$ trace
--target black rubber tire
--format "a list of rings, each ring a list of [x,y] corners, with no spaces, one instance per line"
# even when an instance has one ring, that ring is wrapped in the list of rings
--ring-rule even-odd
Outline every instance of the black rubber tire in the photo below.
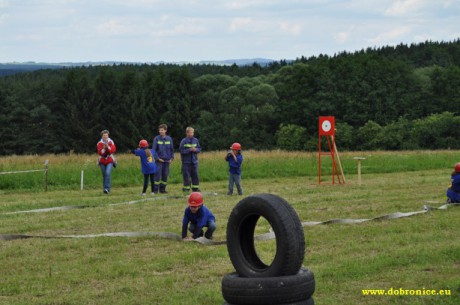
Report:
[[[315,300],[313,300],[313,297],[312,297],[307,300],[293,303],[289,303],[277,304],[278,305],[315,305]],[[233,304],[225,302],[224,301],[224,305],[241,305],[239,304]]]
[[[315,290],[315,283],[314,274],[306,268],[301,268],[296,275],[273,277],[253,278],[241,277],[236,273],[231,273],[224,276],[222,280],[222,295],[227,302],[234,304],[251,304],[255,305],[264,304],[289,304],[307,300],[312,296]]]
[[[277,304],[280,305],[314,305],[315,303],[313,297],[311,297],[309,299],[302,301],[293,303],[289,303]],[[240,304],[235,304],[229,303],[225,301],[223,304],[224,305],[238,305]]]
[[[294,209],[282,198],[278,196],[270,194],[258,194],[243,199],[235,206],[231,213],[228,221],[226,234],[228,251],[232,264],[239,275],[243,277],[272,277],[297,274],[302,265],[305,253],[305,243],[304,234],[300,219]],[[276,236],[276,253],[274,258],[270,265],[266,265],[258,256],[254,244],[254,233],[257,222],[262,215],[270,224]]]

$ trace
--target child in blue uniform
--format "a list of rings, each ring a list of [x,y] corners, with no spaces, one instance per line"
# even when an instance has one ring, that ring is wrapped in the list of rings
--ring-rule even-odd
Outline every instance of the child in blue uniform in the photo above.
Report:
[[[141,166],[142,172],[144,175],[144,182],[141,196],[145,196],[148,185],[149,179],[151,183],[151,194],[154,195],[154,175],[157,171],[157,167],[155,163],[155,151],[148,149],[148,142],[145,140],[141,140],[139,143],[139,148],[133,151],[135,155],[140,157]]]
[[[447,190],[447,202],[450,203],[460,203],[460,162],[455,165],[454,171],[451,175],[451,185]]]
[[[201,193],[197,192],[194,192],[190,194],[188,201],[188,206],[185,210],[182,225],[182,240],[190,240],[195,239],[204,235],[207,239],[212,239],[213,232],[216,230],[215,217],[212,213],[207,207],[203,205],[203,198]],[[192,237],[187,236],[187,229],[192,233]],[[204,226],[208,228],[204,234],[203,230]]]
[[[238,195],[242,195],[243,193],[241,185],[241,166],[243,161],[243,157],[241,153],[242,148],[240,143],[233,143],[231,147],[230,146],[231,151],[227,155],[225,159],[229,164],[229,180],[228,191],[227,195],[233,195],[233,188],[234,184],[237,186]]]
[[[183,183],[183,192],[188,193],[191,187],[193,192],[200,192],[199,186],[198,167],[198,155],[201,151],[201,147],[198,139],[194,137],[194,128],[190,127],[186,127],[186,136],[180,143],[179,149],[181,154],[182,167]]]
[[[158,157],[156,163],[158,170],[155,176],[155,183],[154,190],[156,194],[159,191],[161,193],[167,193],[166,188],[169,174],[170,164],[174,159],[174,152],[173,139],[166,134],[167,130],[167,125],[162,123],[159,127],[159,135],[155,137],[153,141],[152,148],[156,153]]]

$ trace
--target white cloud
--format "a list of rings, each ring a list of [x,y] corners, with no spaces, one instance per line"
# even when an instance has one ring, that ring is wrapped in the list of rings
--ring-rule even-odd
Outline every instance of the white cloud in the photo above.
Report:
[[[5,14],[1,14],[0,17],[0,25],[3,21],[7,20],[8,16],[9,18],[9,14],[3,13]]]
[[[225,4],[224,5],[225,8],[228,9],[242,9],[248,6],[249,4],[245,1],[232,1]]]
[[[162,60],[180,61],[268,56],[277,59],[357,50],[369,47],[389,44],[410,43],[428,40],[443,41],[459,39],[460,0],[351,0],[347,1],[331,0],[180,0],[21,0],[0,0],[0,45],[3,54],[0,60],[73,61],[104,59],[151,61]]]
[[[430,35],[426,34],[421,34],[419,35],[415,35],[414,37],[414,41],[417,42],[422,42],[430,40]]]
[[[16,41],[23,42],[36,42],[42,40],[42,36],[41,36],[37,34],[20,34],[15,36]]]
[[[350,32],[340,32],[335,35],[335,40],[340,43],[345,43],[349,40],[350,36]]]
[[[369,39],[369,42],[374,45],[382,45],[393,44],[402,41],[404,36],[405,35],[411,32],[411,28],[407,26],[401,26],[386,32],[381,33],[373,38]]]
[[[427,18],[430,16],[438,16],[443,15],[447,13],[451,13],[456,10],[458,12],[460,5],[460,0],[438,0],[434,1],[430,0],[397,0],[384,10],[384,16],[393,17],[421,16]]]
[[[112,19],[107,21],[100,24],[96,27],[99,34],[106,35],[124,35],[130,32],[129,26],[125,24],[119,20]]]
[[[445,8],[453,7],[457,7],[460,5],[460,1],[458,0],[436,0],[438,1],[434,1],[428,2],[433,5],[433,6]]]
[[[246,9],[252,7],[259,7],[268,6],[270,2],[274,2],[273,1],[263,0],[235,0],[227,2],[224,3],[224,7],[225,9],[238,10]]]
[[[290,22],[280,22],[280,29],[284,32],[292,35],[297,36],[301,34],[303,28],[301,24],[300,23]]]
[[[420,5],[421,0],[397,0],[392,3],[390,7],[385,10],[385,15],[388,16],[402,16],[407,15],[407,13],[415,11],[418,7],[416,6]]]
[[[162,29],[157,30],[153,30],[152,36],[160,37],[179,36],[183,35],[188,36],[202,34],[206,32],[207,28],[203,24],[202,20],[195,18],[188,18],[181,20],[176,21],[170,17],[164,16],[160,19],[165,22],[162,26]]]
[[[250,28],[250,27],[253,22],[253,21],[251,18],[247,17],[245,18],[236,18],[232,19],[229,27],[230,31],[235,31],[244,30]]]
[[[280,35],[298,36],[303,33],[303,21],[299,21],[295,22],[293,21],[277,20],[274,18],[263,18],[241,17],[229,19],[229,24],[227,29],[230,33],[239,32],[244,32],[250,39],[254,41],[260,38],[260,36],[254,37],[250,37],[256,35],[261,35],[268,36],[273,42],[273,37]]]
[[[121,3],[124,3],[129,2],[135,5],[147,5],[158,4],[162,2],[162,0],[132,0],[128,1],[122,0]]]

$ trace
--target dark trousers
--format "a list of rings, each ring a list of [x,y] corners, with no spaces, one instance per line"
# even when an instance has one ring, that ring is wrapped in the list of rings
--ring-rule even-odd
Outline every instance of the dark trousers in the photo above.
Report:
[[[183,163],[182,165],[183,185],[183,191],[189,191],[191,187],[193,191],[198,191],[199,189],[198,165],[198,164]]]
[[[157,193],[158,191],[163,192],[167,191],[166,190],[167,182],[169,174],[170,167],[170,163],[168,162],[162,162],[156,161],[156,163],[158,170],[155,176],[154,192]]]
[[[216,230],[216,225],[215,221],[211,220],[209,220],[205,226],[206,227],[208,228],[206,232],[206,233],[203,234],[203,230],[201,230],[201,232],[198,237],[204,236],[209,239],[212,239],[213,232]],[[191,222],[189,226],[189,230],[193,235],[195,232],[196,224],[192,223]]]
[[[144,180],[143,189],[142,193],[145,193],[147,189],[149,180],[150,178],[151,186],[151,191],[154,192],[154,174],[144,174]]]

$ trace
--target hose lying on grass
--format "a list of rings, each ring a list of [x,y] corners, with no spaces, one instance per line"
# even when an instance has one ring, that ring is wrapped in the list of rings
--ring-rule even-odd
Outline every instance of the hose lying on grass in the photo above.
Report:
[[[181,241],[181,237],[179,234],[168,232],[113,232],[111,233],[81,235],[65,235],[57,236],[35,235],[13,234],[0,234],[0,240],[7,241],[19,239],[38,238],[43,238],[47,239],[56,238],[85,238],[108,237],[148,237],[152,236]],[[395,219],[413,216],[416,215],[426,213],[433,210],[446,210],[451,206],[460,206],[460,203],[448,203],[436,208],[426,205],[425,204],[422,211],[406,212],[405,213],[399,212],[393,213],[367,219],[336,219],[320,222],[302,222],[303,227],[316,225],[335,224],[355,224],[370,221]],[[206,245],[219,245],[226,244],[226,240],[220,241],[211,240],[201,237],[191,241]],[[275,232],[271,231],[267,233],[255,236],[254,240],[263,240],[276,239]],[[132,204],[143,200],[120,203],[123,204]],[[68,209],[72,206],[62,207]],[[39,209],[48,211],[50,209]],[[80,208],[83,206],[74,206]],[[39,210],[30,210],[34,212]],[[12,213],[3,213],[7,215]],[[50,208],[55,210],[58,208]],[[19,212],[11,212],[15,214]]]
[[[25,213],[36,213],[56,211],[63,211],[75,209],[93,208],[97,207],[101,207],[101,205],[73,205],[71,206],[64,206],[47,208],[28,210],[9,212],[2,213],[2,215],[20,214]],[[178,199],[183,198],[180,196],[156,196],[156,197],[137,200],[118,203],[110,204],[106,206],[112,206],[127,205],[139,203],[141,202],[152,201],[160,199]],[[216,196],[218,193],[207,193],[208,195],[212,195]]]

